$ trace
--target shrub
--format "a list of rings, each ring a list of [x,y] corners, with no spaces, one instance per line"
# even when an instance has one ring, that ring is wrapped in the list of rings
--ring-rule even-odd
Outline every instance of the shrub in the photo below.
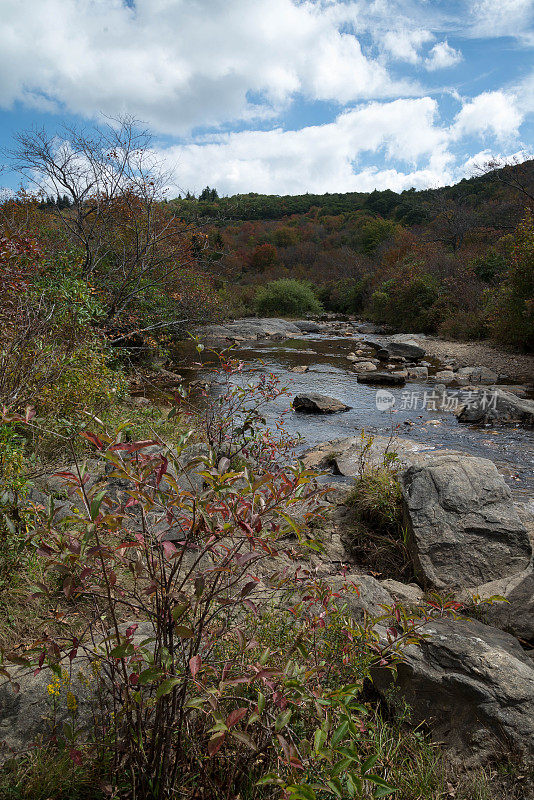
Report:
[[[363,279],[357,281],[346,279],[333,284],[321,288],[318,294],[320,300],[326,309],[335,313],[350,314],[357,314],[361,312],[365,303],[366,293],[366,281]]]
[[[19,429],[21,425],[0,421],[0,585],[13,577],[13,572],[18,568],[26,542],[28,524],[32,518],[29,508],[25,507],[24,501],[29,489],[28,474],[31,462],[26,453],[26,442]]]
[[[269,315],[301,316],[308,313],[317,314],[321,312],[322,307],[313,290],[312,286],[307,282],[288,278],[274,281],[259,289],[256,298],[256,308],[259,313]]]
[[[76,501],[71,516],[60,523],[49,513],[32,536],[51,577],[37,586],[37,594],[49,600],[54,622],[25,653],[6,652],[3,659],[53,671],[52,691],[61,701],[64,682],[71,723],[54,726],[54,739],[78,764],[88,757],[109,765],[113,785],[128,776],[132,793],[141,800],[166,800],[175,795],[177,782],[209,800],[223,796],[317,798],[325,796],[380,797],[396,791],[389,779],[389,751],[377,749],[369,709],[362,703],[364,683],[374,665],[395,664],[405,643],[417,640],[417,628],[442,609],[437,606],[418,617],[395,608],[396,623],[380,643],[371,621],[360,626],[347,613],[342,596],[302,567],[302,556],[318,546],[303,537],[303,527],[321,508],[322,491],[301,464],[279,467],[275,458],[254,469],[231,470],[228,458],[218,459],[211,449],[202,457],[188,447],[192,432],[184,434],[172,450],[157,441],[122,442],[119,435],[84,433],[111,470],[105,482],[90,485],[83,465],[62,474]],[[99,706],[91,736],[80,717],[68,670],[79,670],[79,658],[97,677]],[[58,630],[56,589],[58,576],[70,609]],[[297,535],[299,546],[290,544],[290,535]]]
[[[534,218],[530,212],[518,226],[514,234],[508,239],[508,267],[506,271],[504,284],[495,295],[489,295],[488,304],[488,316],[491,333],[499,340],[530,350],[534,350]]]
[[[440,324],[438,329],[438,333],[441,337],[446,338],[463,340],[484,339],[488,334],[488,328],[484,315],[480,313],[455,309],[453,313],[445,318]]]
[[[404,271],[395,278],[384,282],[381,287],[372,294],[367,311],[370,317],[377,322],[386,323],[399,327],[406,327],[415,332],[435,332],[444,312],[440,304],[441,292],[438,280],[433,276],[424,273],[416,274],[408,267],[408,273]]]

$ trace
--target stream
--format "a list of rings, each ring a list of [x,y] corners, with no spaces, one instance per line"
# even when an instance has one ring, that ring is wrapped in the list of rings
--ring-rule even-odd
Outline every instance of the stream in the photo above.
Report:
[[[266,406],[267,421],[276,419],[285,411],[285,427],[288,432],[302,437],[298,455],[324,441],[359,435],[363,429],[368,434],[385,435],[396,434],[439,449],[445,448],[492,460],[506,480],[516,498],[526,502],[534,498],[534,432],[513,425],[476,427],[458,423],[453,411],[433,410],[423,403],[424,397],[432,394],[435,383],[431,375],[444,367],[428,358],[431,364],[429,381],[409,379],[403,387],[386,387],[396,402],[390,410],[377,409],[377,387],[360,383],[347,356],[355,347],[354,339],[330,334],[303,334],[302,338],[279,341],[270,340],[243,342],[232,350],[233,356],[242,360],[246,366],[263,369],[276,375],[290,392]],[[291,409],[291,400],[299,392],[315,392],[337,398],[352,408],[348,412],[325,415],[297,413]],[[186,383],[192,379],[210,378],[210,369],[193,372],[183,368],[183,357],[174,367],[182,373]],[[297,366],[307,366],[309,370],[302,374],[291,371]]]

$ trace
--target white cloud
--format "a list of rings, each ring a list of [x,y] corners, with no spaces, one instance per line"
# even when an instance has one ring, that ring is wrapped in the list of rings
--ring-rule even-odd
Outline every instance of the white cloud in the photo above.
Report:
[[[425,63],[427,69],[431,71],[451,67],[459,64],[462,60],[462,54],[457,50],[453,48],[445,41],[436,43],[430,51]]]
[[[492,135],[499,140],[506,140],[518,135],[518,129],[524,117],[517,107],[515,97],[502,91],[485,92],[466,102],[456,116],[452,129],[452,135],[456,138],[472,135],[482,135],[487,134]]]
[[[391,55],[395,59],[413,64],[417,63],[421,60],[420,51],[421,47],[426,43],[433,40],[434,36],[430,31],[422,29],[409,30],[407,29],[400,29],[387,31],[382,40],[383,46]]]
[[[491,37],[510,36],[519,39],[523,38],[532,44],[534,40],[531,28],[534,21],[534,0],[475,0],[475,2],[467,2],[467,7],[471,14],[472,23],[471,28],[471,35],[479,37]]]
[[[448,132],[437,125],[437,102],[430,98],[397,100],[387,103],[372,103],[342,114],[332,123],[320,126],[310,126],[297,131],[247,131],[206,137],[203,142],[169,148],[163,153],[167,161],[174,165],[178,182],[182,190],[197,190],[208,184],[227,194],[252,191],[280,194],[289,193],[363,190],[389,187],[399,189],[442,184],[453,179],[449,167],[453,159],[447,150]],[[406,173],[394,168],[379,169],[360,165],[365,154],[383,152],[385,159],[407,164]]]
[[[280,109],[298,92],[312,100],[328,100],[343,103],[417,93],[417,89],[406,80],[394,80],[380,61],[363,54],[357,37],[340,30],[339,25],[320,3],[295,0],[212,0],[137,0],[134,9],[119,0],[3,0],[0,30],[0,104],[7,108],[18,99],[32,105],[55,101],[71,112],[89,116],[127,111],[150,123],[156,130],[175,135],[200,125],[217,125],[241,119],[250,120]],[[268,107],[250,98],[261,97]]]

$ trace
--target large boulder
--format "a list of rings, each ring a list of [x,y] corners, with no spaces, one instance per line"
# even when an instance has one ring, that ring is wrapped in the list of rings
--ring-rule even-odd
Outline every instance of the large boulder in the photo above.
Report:
[[[412,709],[412,720],[429,722],[434,736],[462,756],[463,764],[486,757],[498,756],[511,752],[527,757],[534,754],[534,662],[525,654],[517,640],[507,633],[473,620],[458,620],[443,618],[427,623],[420,631],[426,637],[418,643],[407,646],[403,652],[404,660],[398,665],[397,678],[387,669],[376,669],[373,674],[374,684],[381,693],[388,694],[394,684]]]
[[[411,360],[418,360],[424,358],[426,351],[421,345],[411,341],[390,341],[385,346],[385,348],[391,356],[402,356]]]
[[[379,357],[386,359],[392,357],[403,357],[411,361],[416,361],[425,357],[426,352],[419,342],[411,340],[393,340],[377,342],[372,340],[367,340],[366,344],[375,348],[378,352]]]
[[[526,641],[534,643],[534,570],[531,565],[527,570],[512,576],[495,580],[473,588],[469,590],[465,589],[458,594],[457,599],[468,606],[472,603],[474,597],[483,602],[494,596],[503,597],[505,601],[497,601],[490,604],[483,603],[477,606],[477,613],[483,621],[508,632]]]
[[[401,475],[405,520],[408,533],[408,543],[418,576],[425,585],[441,590],[450,587],[468,587],[519,573],[527,568],[532,552],[528,534],[517,513],[508,487],[492,462],[486,459],[452,454],[444,454],[428,459],[419,459]]]
[[[296,396],[293,401],[292,405],[295,411],[306,413],[321,414],[329,414],[348,411],[351,408],[338,399],[317,393],[312,392],[310,393],[303,393]]]
[[[459,422],[474,424],[493,423],[497,422],[506,423],[519,423],[527,427],[534,427],[534,401],[518,397],[517,395],[500,389],[471,390],[468,396],[464,396],[464,401],[458,408],[456,412]]]

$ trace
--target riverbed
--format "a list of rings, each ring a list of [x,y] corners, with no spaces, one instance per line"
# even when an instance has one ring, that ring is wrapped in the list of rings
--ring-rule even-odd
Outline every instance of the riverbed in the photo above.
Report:
[[[298,455],[318,444],[329,440],[359,435],[363,429],[367,434],[403,436],[438,449],[445,448],[493,460],[517,498],[524,500],[534,497],[534,432],[514,425],[469,426],[458,422],[453,412],[454,400],[450,401],[450,410],[440,409],[435,400],[433,374],[444,366],[435,359],[430,359],[429,380],[410,380],[402,387],[386,387],[395,403],[385,410],[377,402],[378,387],[359,383],[357,374],[347,356],[357,346],[352,338],[323,333],[276,341],[271,340],[242,342],[232,350],[233,356],[242,360],[246,369],[263,370],[275,374],[289,393],[266,406],[267,421],[276,419],[284,412],[286,431],[301,437]],[[337,398],[350,407],[348,412],[327,415],[302,414],[291,410],[291,400],[300,392],[316,392]],[[211,370],[208,364],[205,369],[195,372],[195,379],[210,379]],[[308,367],[302,374],[291,371],[296,367]],[[183,376],[192,377],[186,370]]]

